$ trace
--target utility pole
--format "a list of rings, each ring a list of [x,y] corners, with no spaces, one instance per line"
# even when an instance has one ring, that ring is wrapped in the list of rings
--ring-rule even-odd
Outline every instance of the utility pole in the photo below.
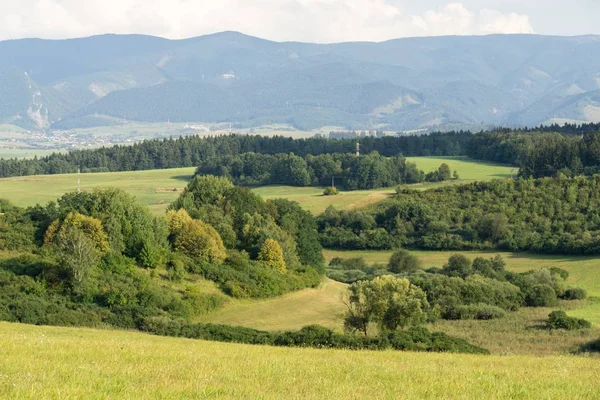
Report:
[[[82,169],[78,168],[77,177],[77,192],[79,193],[81,192],[80,185],[80,180],[81,170]]]

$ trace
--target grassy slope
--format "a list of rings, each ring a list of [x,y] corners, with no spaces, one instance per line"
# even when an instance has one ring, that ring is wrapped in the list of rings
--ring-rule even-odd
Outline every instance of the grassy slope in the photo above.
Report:
[[[346,285],[332,280],[326,279],[318,289],[308,289],[271,299],[263,300],[232,300],[225,307],[214,314],[200,318],[202,322],[207,322],[232,325],[239,325],[265,330],[285,330],[296,329],[311,324],[319,324],[331,328],[339,328],[342,322],[341,315],[344,311],[344,306],[341,301],[342,296],[345,292]]]
[[[80,175],[82,191],[105,187],[115,187],[123,189],[137,196],[140,202],[150,206],[153,211],[158,213],[164,210],[167,204],[176,199],[182,189],[194,172],[194,168],[181,168],[175,169],[110,173],[84,174]],[[268,186],[255,189],[256,193],[266,198],[286,198],[297,201],[305,208],[316,214],[320,213],[329,205],[341,208],[352,208],[365,206],[384,199],[393,194],[395,189],[388,188],[366,191],[344,192],[337,196],[322,197],[322,188],[303,188],[284,186]],[[20,206],[28,206],[57,199],[63,194],[77,189],[77,175],[73,174],[21,177],[0,179],[0,198],[5,198]],[[422,157],[413,159],[421,169],[428,171],[438,168],[441,163],[445,162],[458,171],[461,177],[460,184],[476,180],[486,180],[511,176],[509,167],[471,161],[463,158],[429,158]],[[418,189],[424,189],[441,186],[441,184],[419,184],[411,186]]]
[[[34,326],[0,323],[0,398],[219,398],[311,399],[330,398],[445,398],[468,399],[481,398],[514,399],[539,398],[597,398],[600,388],[600,364],[597,359],[567,356],[542,358],[521,356],[506,357],[392,352],[350,351],[282,348],[229,344],[150,336],[138,333]]]

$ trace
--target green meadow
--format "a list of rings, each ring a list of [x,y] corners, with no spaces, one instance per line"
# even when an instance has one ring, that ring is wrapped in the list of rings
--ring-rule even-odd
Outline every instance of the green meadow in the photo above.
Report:
[[[476,399],[480,398],[511,399],[596,399],[600,390],[600,363],[597,358],[569,356],[487,356],[381,351],[357,351],[270,347],[230,344],[154,336],[133,332],[35,326],[0,323],[0,397],[27,399],[125,399],[136,398],[311,399],[416,399]]]

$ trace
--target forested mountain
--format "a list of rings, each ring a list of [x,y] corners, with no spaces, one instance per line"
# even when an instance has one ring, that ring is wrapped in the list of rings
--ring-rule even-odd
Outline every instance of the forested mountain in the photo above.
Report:
[[[292,42],[278,43],[230,32],[216,34],[176,41],[140,35],[110,35],[59,41],[31,39],[0,42],[0,121],[35,129],[99,126],[130,121],[155,122],[231,122],[240,126],[252,126],[270,123],[286,123],[305,129],[331,125],[362,129],[377,127],[396,130],[438,127],[509,125],[536,125],[553,121],[600,121],[600,36],[554,37],[531,35],[411,38],[376,43],[309,44]]]

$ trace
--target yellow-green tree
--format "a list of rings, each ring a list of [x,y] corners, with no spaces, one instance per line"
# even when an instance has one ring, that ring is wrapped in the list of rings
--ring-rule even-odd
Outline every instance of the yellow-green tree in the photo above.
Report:
[[[77,213],[71,213],[63,220],[55,220],[46,231],[44,240],[46,245],[55,247],[59,261],[67,267],[71,275],[71,282],[74,290],[81,293],[85,291],[86,284],[93,270],[97,265],[101,256],[109,250],[109,242],[108,237],[102,226],[100,220]]]
[[[227,256],[226,249],[222,239],[217,231],[210,225],[200,220],[193,220],[183,208],[177,211],[169,211],[167,214],[167,223],[174,249],[194,258],[209,262],[218,264],[223,263]]]
[[[275,240],[271,239],[267,239],[262,246],[259,252],[257,259],[263,262],[270,267],[281,272],[286,272],[286,264],[284,258],[283,251],[281,245]]]
[[[182,230],[184,226],[188,224],[192,221],[191,217],[185,209],[180,209],[178,210],[171,210],[167,212],[166,217],[168,230],[171,235],[176,235]]]
[[[47,245],[55,244],[59,241],[72,230],[80,231],[88,239],[93,243],[97,251],[104,253],[110,249],[109,240],[100,220],[74,212],[68,214],[64,220],[56,220],[50,225],[45,234],[43,242]]]

